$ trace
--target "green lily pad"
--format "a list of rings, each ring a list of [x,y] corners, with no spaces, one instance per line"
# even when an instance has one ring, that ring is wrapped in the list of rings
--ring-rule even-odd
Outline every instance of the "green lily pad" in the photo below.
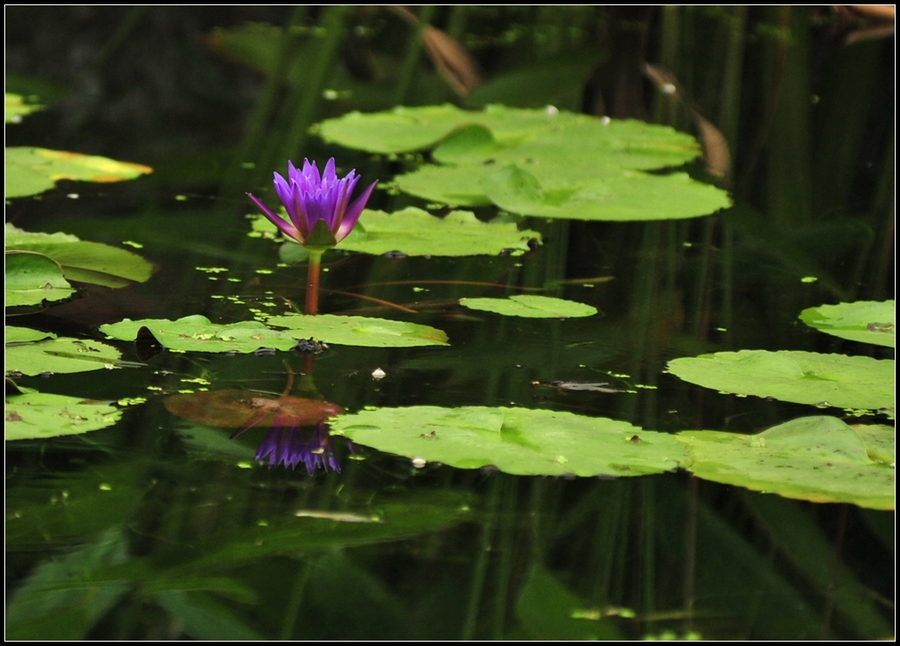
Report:
[[[82,241],[75,236],[63,233],[55,233],[51,234],[26,232],[7,223],[5,230],[6,239],[5,244],[7,251],[14,250],[43,254],[60,265],[65,278],[71,280],[116,288],[126,286],[134,282],[144,282],[149,279],[154,270],[154,265],[138,255],[126,250],[95,242]]]
[[[541,217],[565,219],[615,221],[660,220],[682,219],[703,216],[732,206],[726,193],[713,186],[696,182],[685,173],[654,175],[628,169],[583,178],[577,185],[566,182],[541,181],[536,176],[517,166],[508,166],[490,175],[481,182],[481,186],[490,200],[501,208],[512,212]]]
[[[460,298],[460,304],[470,309],[491,312],[507,316],[515,316],[531,318],[570,318],[591,316],[597,314],[598,310],[594,307],[581,303],[558,298],[535,295],[514,295],[507,298]]]
[[[804,310],[799,317],[806,324],[823,332],[840,338],[890,347],[895,347],[895,302],[891,300],[883,302],[865,301],[824,305]]]
[[[883,425],[851,425],[850,426],[865,443],[867,455],[871,460],[893,466],[895,461],[895,431],[894,427]]]
[[[146,328],[159,344],[169,349],[178,351],[251,353],[263,348],[268,348],[287,351],[295,346],[296,342],[291,336],[271,329],[256,321],[248,321],[229,324],[213,324],[207,318],[200,315],[192,315],[173,321],[162,319],[146,319],[135,321],[128,319],[112,324],[107,324],[100,327],[100,331],[113,338],[124,340],[135,340],[142,328]]]
[[[6,306],[10,307],[41,304],[45,301],[58,301],[71,297],[76,291],[66,280],[58,263],[43,254],[19,251],[7,251],[5,255],[5,274],[6,278],[5,291]]]
[[[696,182],[685,173],[653,174],[643,172],[680,166],[700,156],[700,146],[694,138],[669,127],[632,120],[601,119],[568,113],[489,106],[484,112],[465,112],[447,105],[421,108],[398,108],[392,111],[364,115],[357,113],[321,123],[321,136],[346,146],[384,153],[407,151],[437,146],[432,156],[443,166],[427,165],[395,179],[398,189],[419,197],[447,204],[472,207],[492,204],[511,212],[541,217],[590,220],[655,220],[697,217],[731,206],[729,195],[716,187]]]
[[[686,431],[677,434],[676,438],[690,448],[691,460],[688,469],[700,478],[792,498],[820,502],[844,502],[875,509],[894,509],[895,475],[893,466],[871,460],[867,454],[866,443],[859,433],[839,419],[824,415],[797,419],[774,427],[757,435],[746,435],[713,431]],[[877,431],[886,441],[889,434],[893,445],[893,431],[880,426]]]
[[[582,121],[590,118],[567,112],[511,108],[500,105],[490,105],[483,111],[464,110],[449,104],[437,106],[407,107],[399,106],[387,111],[372,113],[351,112],[337,118],[324,121],[317,126],[318,132],[325,140],[348,148],[383,154],[408,152],[430,148],[461,127],[479,125],[489,130],[496,140],[506,145],[523,140],[566,123]]]
[[[425,165],[413,172],[397,176],[394,181],[398,189],[404,192],[427,200],[452,206],[475,207],[489,206],[493,204],[482,186],[482,182],[498,169],[493,166],[467,164],[460,166],[447,166]]]
[[[5,121],[7,124],[20,122],[24,116],[36,111],[42,110],[44,106],[28,102],[21,95],[9,93],[5,93]]]
[[[395,251],[411,256],[450,256],[497,255],[506,251],[518,256],[529,250],[528,242],[534,239],[540,240],[540,233],[530,230],[519,230],[515,223],[500,219],[484,222],[478,220],[470,211],[454,211],[443,217],[438,217],[416,207],[409,207],[391,214],[381,211],[365,210],[356,226],[338,246],[340,250],[380,255]],[[261,215],[252,217],[252,228],[255,233],[274,234],[278,230],[268,219]]]
[[[6,198],[20,197],[38,194],[53,188],[58,180],[77,180],[102,183],[116,182],[135,178],[152,172],[152,168],[137,164],[122,162],[99,156],[92,156],[71,152],[51,150],[33,147],[6,147]]]
[[[415,207],[410,207],[391,214],[380,211],[364,211],[358,224],[351,233],[340,245],[341,249],[378,255],[393,251],[399,251],[409,256],[449,256],[496,255],[509,250],[516,256],[529,250],[528,241],[541,238],[539,232],[528,230],[519,230],[515,223],[496,219],[489,222],[481,222],[470,211],[454,211],[443,217],[437,217]]]
[[[361,411],[353,415],[340,416],[332,420],[332,433],[344,435],[357,443],[425,462],[438,462],[461,468],[471,469],[491,465],[506,473],[526,475],[631,476],[671,471],[688,458],[685,449],[671,435],[643,430],[628,423],[605,418],[591,418],[564,412],[510,408],[466,407],[454,409],[429,406],[416,406],[407,408],[387,408]]]
[[[5,342],[8,346],[11,344],[26,343],[57,338],[57,334],[32,329],[15,326],[5,326]]]
[[[676,359],[668,363],[669,371],[683,380],[709,388],[732,393],[765,397],[804,404],[845,408],[894,411],[894,361],[861,356],[851,356],[795,351],[781,351],[743,350],[738,352],[726,352]]]
[[[730,206],[727,196],[717,188],[696,182],[683,173],[652,175],[633,170],[599,171],[594,177],[585,177],[575,186],[564,177],[549,177],[542,182],[531,172],[516,165],[502,167],[478,165],[457,166],[425,166],[414,172],[395,178],[400,190],[422,198],[447,204],[474,207],[494,204],[511,212],[551,218],[610,221],[680,219],[700,216]]]
[[[307,339],[311,337],[319,341],[332,344],[371,347],[410,347],[448,344],[448,338],[443,331],[429,326],[401,321],[368,317],[327,315],[328,314],[311,316],[290,314],[266,318],[266,323],[276,327],[287,328],[290,335],[297,339]]]
[[[85,401],[79,398],[60,395],[35,392],[28,392],[21,395],[7,396],[5,415],[5,440],[42,439],[66,435],[75,435],[107,427],[116,423],[121,415],[121,411],[108,404]]]
[[[99,341],[74,339],[65,337],[40,340],[24,339],[28,332],[37,332],[21,328],[7,327],[6,352],[5,364],[7,372],[19,372],[26,375],[37,375],[45,373],[72,373],[112,368],[121,357],[120,351]]]

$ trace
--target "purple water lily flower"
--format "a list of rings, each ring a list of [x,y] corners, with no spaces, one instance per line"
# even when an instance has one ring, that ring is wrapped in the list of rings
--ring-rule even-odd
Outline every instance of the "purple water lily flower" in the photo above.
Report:
[[[275,171],[274,176],[274,188],[289,217],[287,221],[273,211],[254,195],[246,193],[268,219],[272,221],[284,234],[304,246],[327,247],[333,246],[345,238],[354,227],[377,183],[373,183],[354,201],[350,203],[352,193],[360,178],[353,169],[345,178],[338,179],[335,170],[335,160],[330,158],[321,176],[315,162],[304,159],[303,167],[300,171],[289,160],[287,180]],[[328,231],[323,231],[320,226],[314,237],[310,238],[320,219]]]
[[[322,422],[312,429],[281,423],[276,419],[275,424],[266,435],[259,447],[256,456],[256,461],[268,461],[270,467],[280,464],[292,469],[301,463],[305,464],[307,472],[311,476],[320,468],[327,472],[331,470],[340,473],[341,469],[335,454],[328,424]]]

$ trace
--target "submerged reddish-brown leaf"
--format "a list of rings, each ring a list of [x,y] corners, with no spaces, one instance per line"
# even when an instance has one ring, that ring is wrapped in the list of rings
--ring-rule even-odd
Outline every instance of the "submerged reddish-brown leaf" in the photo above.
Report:
[[[176,416],[206,425],[227,428],[248,428],[252,426],[271,427],[276,423],[286,426],[312,426],[344,411],[341,407],[328,401],[285,396],[275,397],[242,390],[221,390],[173,395],[164,400],[165,407]]]

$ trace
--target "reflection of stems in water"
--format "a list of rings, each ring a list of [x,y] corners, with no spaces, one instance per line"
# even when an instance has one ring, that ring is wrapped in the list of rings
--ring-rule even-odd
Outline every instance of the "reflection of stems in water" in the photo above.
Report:
[[[838,531],[834,546],[834,557],[832,563],[830,580],[826,590],[826,600],[825,609],[823,614],[821,639],[829,639],[829,630],[836,599],[836,591],[841,565],[841,553],[847,522],[848,509],[849,505],[845,504],[841,506],[838,527]]]
[[[304,562],[300,562],[297,574],[289,596],[284,606],[285,612],[279,636],[279,639],[284,640],[291,639],[294,632],[296,622],[303,599],[305,590],[313,570],[314,565]]]
[[[641,561],[640,571],[642,592],[641,594],[644,618],[643,634],[652,634],[655,628],[653,615],[656,603],[656,563],[655,554],[656,532],[655,521],[656,499],[655,492],[656,480],[649,478],[643,478],[640,484],[641,502],[640,531]]]
[[[468,609],[462,632],[461,639],[467,641],[473,638],[484,585],[486,571],[491,550],[501,496],[501,485],[503,480],[502,476],[494,478],[491,491],[487,519],[482,529],[479,555],[476,562],[470,593]]]
[[[288,396],[293,389],[295,377],[295,373],[290,365],[285,360],[284,364],[288,378],[287,383],[283,391],[281,396],[284,397]]]
[[[311,353],[304,356],[303,373],[305,375],[312,375],[314,364],[315,358],[314,354]]]
[[[683,630],[686,635],[693,630],[693,615],[695,596],[695,576],[698,509],[699,502],[698,479],[694,476],[690,476],[688,494],[689,498],[686,525],[685,552],[685,566],[683,592],[684,609],[686,616]]]
[[[513,558],[517,551],[518,546],[514,538],[515,522],[516,514],[504,513],[500,518],[501,525],[500,529],[499,546],[500,562],[497,574],[496,593],[494,607],[495,607],[491,638],[499,640],[505,637],[506,614],[509,592],[512,576]],[[516,509],[516,490],[518,479],[514,477],[503,477],[502,509],[507,510]]]

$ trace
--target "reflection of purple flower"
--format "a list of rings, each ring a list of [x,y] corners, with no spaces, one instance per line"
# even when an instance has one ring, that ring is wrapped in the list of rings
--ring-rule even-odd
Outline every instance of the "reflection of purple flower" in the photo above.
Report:
[[[309,475],[313,475],[318,468],[322,468],[326,473],[330,470],[340,473],[340,466],[335,455],[329,431],[330,427],[323,421],[310,430],[295,426],[285,425],[285,420],[276,418],[275,422],[260,445],[256,455],[256,461],[268,461],[270,467],[280,464],[293,469],[301,462],[305,464]]]
[[[353,169],[342,180],[336,176],[334,159],[330,158],[321,176],[315,162],[304,159],[302,170],[298,170],[289,160],[288,180],[278,173],[274,173],[274,184],[275,190],[291,221],[286,221],[252,194],[246,193],[263,213],[271,221],[287,236],[299,243],[305,245],[318,220],[323,220],[328,230],[321,233],[326,240],[324,245],[322,236],[317,236],[310,244],[327,248],[336,244],[346,237],[354,227],[377,182],[373,183],[351,204],[350,197],[360,178]]]

